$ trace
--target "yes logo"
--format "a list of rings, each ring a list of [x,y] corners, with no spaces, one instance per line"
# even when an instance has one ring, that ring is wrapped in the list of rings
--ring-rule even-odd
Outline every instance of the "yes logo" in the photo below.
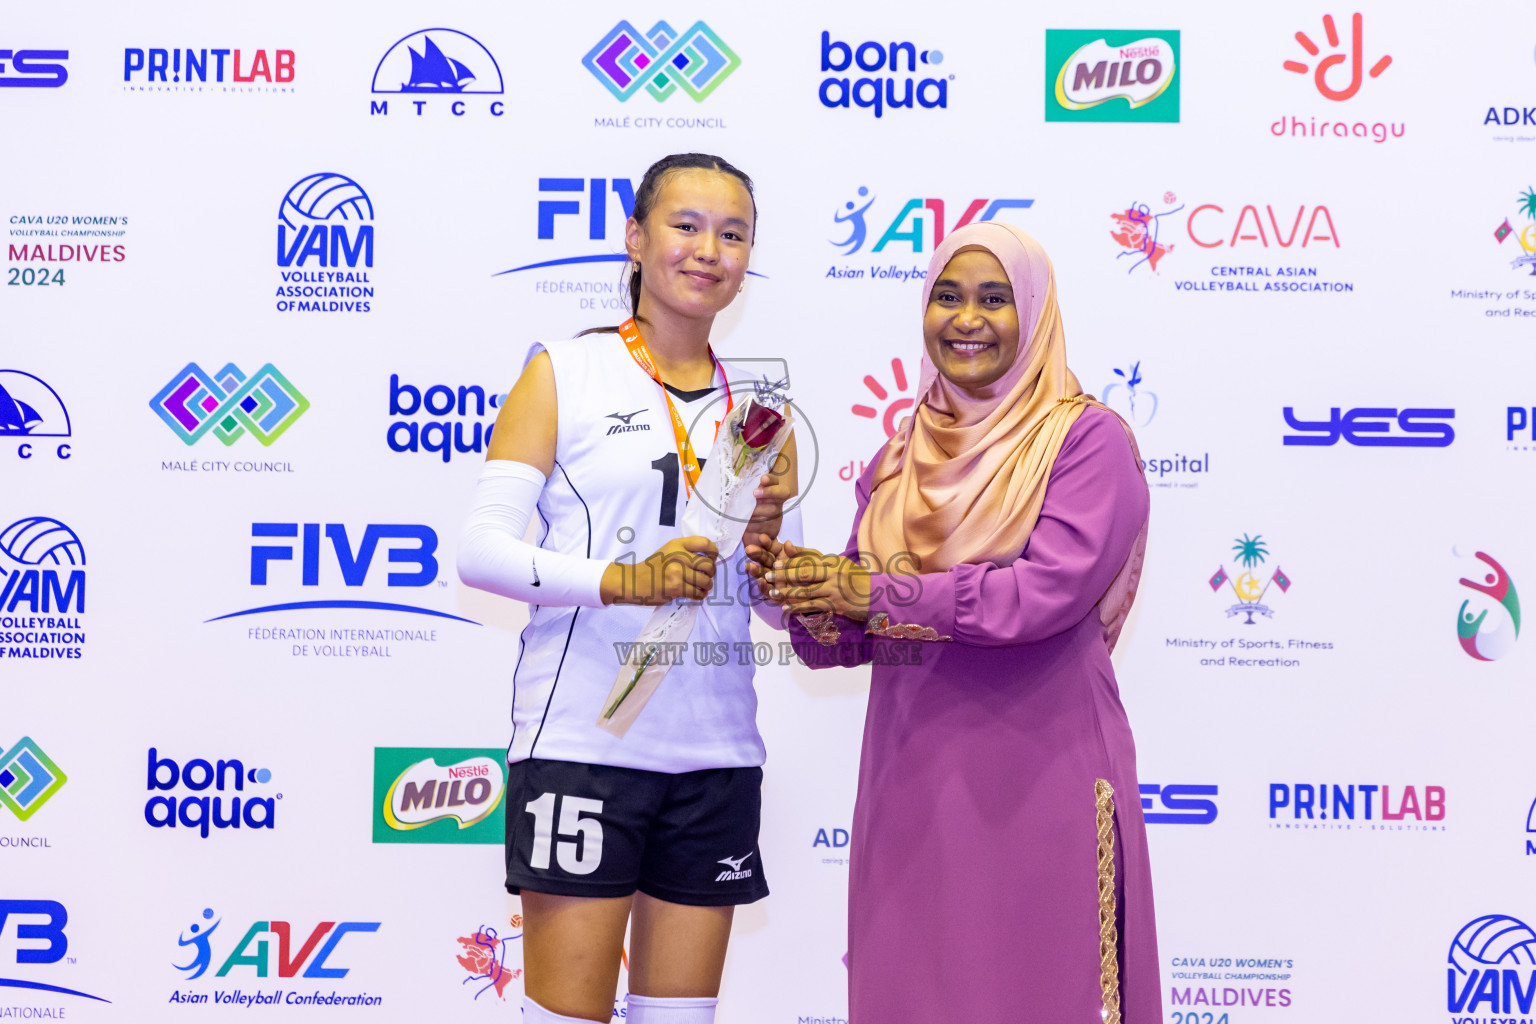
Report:
[[[1458,581],[1461,586],[1474,592],[1475,596],[1463,599],[1458,613],[1457,634],[1462,649],[1471,657],[1480,661],[1494,661],[1506,656],[1513,648],[1520,632],[1520,605],[1516,589],[1508,573],[1500,563],[1486,553],[1479,551],[1474,555],[1482,564],[1479,580],[1463,578]]]
[[[50,63],[69,59],[69,50],[15,49],[0,49],[0,88],[11,87],[58,88],[65,84],[69,78],[67,68],[61,63]]]
[[[1139,788],[1145,823],[1150,824],[1181,824],[1204,825],[1213,823],[1218,818],[1218,807],[1213,798],[1218,795],[1218,787],[1214,785],[1177,784],[1160,786],[1154,783],[1140,783]],[[1163,811],[1153,810],[1160,801]]]
[[[1309,421],[1298,418],[1292,407],[1284,407],[1283,413],[1286,425],[1302,433],[1284,435],[1284,446],[1332,446],[1342,439],[1355,446],[1370,447],[1446,447],[1455,440],[1455,431],[1449,421],[1455,418],[1455,410],[1444,408],[1354,408],[1342,412],[1340,407],[1331,407],[1329,420]],[[1393,433],[1394,423],[1400,433]]]

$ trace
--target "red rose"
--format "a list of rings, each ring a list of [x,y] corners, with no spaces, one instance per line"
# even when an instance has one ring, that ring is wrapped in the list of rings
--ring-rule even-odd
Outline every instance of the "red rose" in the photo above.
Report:
[[[758,450],[766,448],[773,440],[785,419],[780,412],[754,402],[745,415],[741,428],[742,441],[749,447]]]

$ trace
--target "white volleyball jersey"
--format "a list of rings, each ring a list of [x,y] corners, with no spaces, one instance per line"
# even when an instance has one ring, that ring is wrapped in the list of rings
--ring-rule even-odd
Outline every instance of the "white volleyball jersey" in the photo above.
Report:
[[[750,606],[745,600],[751,584],[740,547],[729,560],[718,565],[715,581],[683,656],[672,668],[627,735],[621,740],[594,725],[629,645],[635,641],[654,608],[615,604],[600,609],[533,606],[514,674],[513,727],[509,763],[533,757],[676,773],[709,768],[760,766],[766,755],[757,727],[752,658],[741,658],[749,642]],[[555,464],[538,501],[541,549],[606,561],[640,561],[682,533],[677,525],[687,501],[664,390],[637,365],[617,334],[603,333],[533,346],[548,352],[554,371],[558,407]],[[696,450],[707,460],[719,421],[726,415],[726,391],[717,372],[714,388],[690,401],[671,394]],[[743,401],[750,376],[721,364],[736,401]]]

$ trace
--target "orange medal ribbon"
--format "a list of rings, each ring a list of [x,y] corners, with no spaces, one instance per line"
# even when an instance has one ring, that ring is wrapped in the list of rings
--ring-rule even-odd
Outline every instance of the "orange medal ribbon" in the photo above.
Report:
[[[662,380],[646,345],[638,330],[634,319],[630,318],[620,325],[618,332],[634,361],[660,387],[670,415],[680,464],[685,483],[685,494],[689,498],[701,471],[685,425]],[[733,408],[733,400],[728,381],[724,381],[727,394],[727,417]],[[709,353],[713,366],[720,374],[723,380],[725,375],[711,349]],[[715,433],[718,438],[719,421]]]

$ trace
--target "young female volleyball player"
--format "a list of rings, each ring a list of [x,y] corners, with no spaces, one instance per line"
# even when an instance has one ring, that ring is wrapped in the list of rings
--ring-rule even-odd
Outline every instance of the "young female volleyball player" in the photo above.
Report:
[[[749,550],[717,566],[715,547],[703,537],[680,537],[677,522],[693,483],[693,449],[707,454],[728,408],[746,398],[747,373],[730,373],[714,356],[708,339],[714,318],[744,286],[757,214],[749,177],[719,157],[682,153],[654,163],[637,189],[626,233],[633,318],[623,325],[537,346],[502,408],[458,557],[463,582],[534,605],[516,666],[507,794],[507,889],[523,897],[526,1024],[611,1019],[626,923],[632,923],[627,1020],[633,1024],[708,1024],[713,1020],[734,906],[767,895],[758,846],[763,744],[756,728],[752,665],[739,665],[733,645],[728,665],[700,664],[688,649],[625,737],[616,738],[594,724],[621,665],[619,650],[636,639],[653,606],[677,597],[707,599],[691,640],[730,645],[747,642],[755,586],[743,570],[743,560],[778,533],[785,502],[796,492],[794,470],[761,479]],[[521,540],[535,510],[541,528],[537,547]]]

